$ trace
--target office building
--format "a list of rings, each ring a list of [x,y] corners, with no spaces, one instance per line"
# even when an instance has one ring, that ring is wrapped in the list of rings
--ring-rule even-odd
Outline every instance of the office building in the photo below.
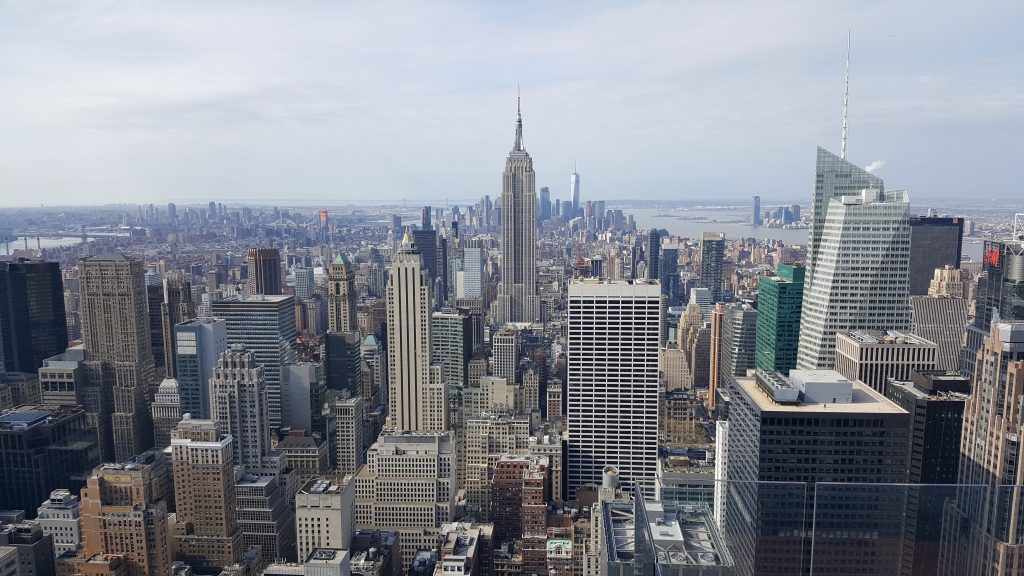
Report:
[[[456,274],[456,297],[460,300],[475,300],[484,301],[484,270],[485,252],[483,248],[478,245],[469,245],[463,248],[462,267]]]
[[[711,315],[710,331],[708,395],[707,404],[708,409],[714,411],[718,387],[723,384],[722,368],[723,346],[724,333],[728,308],[723,303],[716,303]]]
[[[190,413],[196,418],[209,418],[211,414],[209,400],[209,381],[213,376],[213,370],[221,353],[227,349],[227,322],[220,318],[196,318],[182,322],[174,327],[174,335],[176,354],[176,370],[181,413]]]
[[[339,253],[328,267],[327,279],[328,283],[328,331],[333,332],[351,332],[357,330],[356,319],[357,292],[355,286],[355,273],[352,265],[345,253]]]
[[[121,555],[124,561],[124,576],[141,576],[170,573],[173,556],[168,518],[168,503],[162,498],[161,488],[166,482],[167,468],[157,463],[134,460],[119,464],[108,463],[95,468],[81,494],[81,519],[84,559],[99,555]]]
[[[322,432],[324,400],[326,396],[325,375],[323,363],[302,362],[284,365],[282,374],[284,386],[288,393],[286,405],[287,410],[282,424],[291,430],[298,430]]]
[[[171,444],[176,510],[172,532],[177,559],[185,561],[198,571],[233,565],[242,557],[241,533],[234,513],[237,508],[234,467],[234,452],[231,436],[220,433],[216,421],[193,419],[186,416],[172,432]]]
[[[316,292],[314,276],[314,268],[306,266],[296,266],[293,271],[294,275],[294,287],[296,300],[304,301],[313,297]]]
[[[514,416],[510,413],[486,412],[478,417],[467,419],[465,423],[465,445],[464,452],[458,456],[465,461],[465,481],[461,486],[465,491],[468,506],[477,512],[477,517],[482,521],[487,521],[490,508],[491,479],[493,475],[495,463],[504,455],[525,455],[529,453],[530,422],[527,416]]]
[[[62,353],[68,347],[68,333],[64,299],[64,289],[59,263],[20,258],[15,261],[0,262],[0,371],[34,373],[42,366],[45,359]]]
[[[536,536],[546,532],[546,515],[548,468],[548,460],[541,456],[529,456],[506,455],[497,459],[490,484],[490,505],[489,518],[495,529],[494,533],[495,543],[500,544],[520,539],[526,536]]]
[[[442,525],[438,543],[439,553],[438,562],[435,568],[434,575],[453,574],[461,574],[472,576],[485,574],[491,563],[493,528],[490,524],[480,524],[465,522],[455,522]]]
[[[99,461],[95,432],[89,428],[85,412],[76,406],[49,408],[41,406],[23,406],[0,412],[0,510],[22,510],[31,503],[44,501],[56,488],[78,489],[89,472]]]
[[[755,359],[755,368],[765,371],[775,371],[785,375],[796,366],[800,327],[801,308],[803,295],[805,268],[801,265],[779,264],[775,276],[763,276],[759,278]]]
[[[296,330],[294,297],[277,295],[258,295],[238,296],[214,301],[211,306],[213,315],[226,321],[227,345],[241,344],[254,354],[257,363],[262,366],[266,383],[269,411],[269,421],[272,431],[281,427],[284,413],[282,386],[282,366],[296,360]]]
[[[935,270],[946,267],[959,268],[962,256],[963,218],[955,217],[915,216],[910,218],[911,243],[910,264],[909,295],[916,296],[928,294],[929,287]]]
[[[963,279],[960,269],[949,266],[935,269],[933,277],[929,284],[927,295],[931,297],[941,298],[964,299],[967,295],[966,283]]]
[[[563,220],[568,221],[579,216],[580,208],[580,177],[574,165],[574,169],[570,176],[570,197],[566,207],[567,214],[563,216]]]
[[[409,565],[418,550],[430,549],[435,546],[441,525],[454,519],[456,490],[453,477],[456,457],[451,435],[444,432],[411,432],[385,431],[369,449],[366,463],[355,476],[355,508],[356,528],[399,531],[403,565]]]
[[[910,250],[910,236],[908,220],[909,200],[905,190],[885,191],[874,189],[829,200],[827,215],[815,249],[821,260],[807,270],[810,276],[806,279],[801,316],[800,341],[797,364],[800,369],[829,369],[835,366],[836,332],[846,330],[907,330],[910,326],[910,308],[908,302],[908,277]]]
[[[473,353],[473,332],[472,319],[468,311],[447,309],[431,314],[431,341],[432,351],[431,356],[432,362],[443,364],[444,381],[447,386],[463,387],[467,382],[467,364]]]
[[[360,394],[362,385],[360,366],[362,362],[361,353],[361,339],[358,331],[350,332],[328,332],[323,341],[324,350],[326,386],[328,390],[340,391],[345,390],[353,394]]]
[[[101,455],[106,459],[111,455],[118,461],[123,461],[150,448],[153,440],[150,412],[147,405],[148,389],[154,384],[155,370],[150,341],[146,293],[141,262],[121,255],[88,256],[79,261],[80,300],[83,338],[89,361],[98,362],[97,370],[102,394],[113,399],[110,416],[109,443],[105,427],[101,429]]]
[[[726,532],[739,574],[767,575],[808,573],[813,535],[814,569],[834,573],[892,574],[902,555],[904,492],[870,484],[903,483],[906,479],[909,454],[910,414],[871,388],[830,370],[816,371],[792,370],[788,378],[776,373],[757,372],[755,377],[738,377],[730,380],[726,515]],[[834,486],[822,483],[852,483],[860,486]]]
[[[726,385],[726,379],[736,376],[745,376],[748,370],[755,368],[756,333],[759,316],[758,311],[747,304],[733,304],[725,308],[721,323],[721,338],[718,362],[719,379],[716,388],[714,382],[709,390],[709,402],[712,409],[716,406],[717,399],[712,400],[710,396]],[[715,337],[712,333],[712,358],[715,354]],[[713,332],[715,324],[713,319],[712,326]]]
[[[502,329],[492,336],[492,371],[494,376],[506,379],[511,385],[519,382],[518,374],[520,355],[520,334],[517,330]]]
[[[599,482],[605,465],[617,466],[625,479],[632,483],[642,483],[656,476],[658,436],[658,360],[661,289],[656,282],[578,279],[568,285],[568,387],[567,413],[569,438],[568,463],[569,500],[583,484]]]
[[[975,316],[972,325],[968,327],[961,359],[961,371],[973,377],[977,354],[983,347],[984,339],[989,332],[993,319],[998,316],[1000,321],[1011,321],[1024,320],[1024,242],[1014,240],[1005,242],[985,240],[984,245],[982,268],[975,300]]]
[[[644,247],[645,258],[647,265],[647,278],[651,280],[656,280],[660,279],[661,250],[661,237],[659,231],[655,228],[649,230],[645,239],[646,243]]]
[[[191,282],[180,272],[172,271],[164,275],[162,285],[162,300],[159,307],[161,323],[161,335],[160,339],[163,349],[163,358],[157,360],[159,367],[165,368],[167,378],[174,378],[176,374],[176,345],[175,330],[177,325],[196,317],[196,306],[192,298]]]
[[[230,437],[233,450],[233,463],[248,469],[260,469],[263,465],[263,458],[270,452],[271,432],[268,427],[268,407],[266,384],[262,366],[258,365],[255,355],[241,344],[232,344],[229,349],[221,353],[209,384],[211,397],[211,412],[221,434]]]
[[[548,187],[541,187],[539,192],[538,209],[538,221],[546,221],[551,219],[551,208],[550,191]]]
[[[721,233],[709,232],[702,232],[700,242],[700,273],[698,279],[698,287],[708,289],[711,304],[722,301],[722,289],[724,277],[723,268],[723,263],[725,251],[725,235]]]
[[[444,430],[447,420],[429,409],[432,404],[431,395],[443,395],[443,386],[435,389],[430,382],[431,351],[430,316],[432,311],[431,288],[418,251],[409,234],[405,234],[400,252],[393,257],[387,293],[388,342],[387,351],[389,415],[389,427],[407,430]]]
[[[42,502],[37,511],[36,520],[46,535],[52,536],[54,553],[58,557],[66,553],[74,554],[82,545],[82,538],[79,496],[66,489],[58,489],[53,491],[48,499]]]
[[[328,404],[333,419],[334,433],[334,467],[338,475],[355,474],[365,462],[367,444],[365,418],[368,410],[362,396],[347,397],[339,395],[332,398]]]
[[[662,288],[662,293],[665,299],[665,306],[679,306],[683,300],[683,294],[679,266],[679,244],[675,242],[666,242],[661,245],[660,252],[659,275],[658,279]]]
[[[970,392],[970,381],[959,373],[942,371],[913,372],[910,381],[891,381],[886,388],[886,397],[911,414],[910,468],[907,481],[911,486],[908,491],[905,535],[900,573],[905,576],[923,576],[936,574],[940,548],[943,510],[946,501],[956,495],[957,476],[960,465],[961,437],[964,408]]]
[[[815,186],[812,207],[811,231],[808,239],[807,254],[808,282],[815,272],[814,267],[818,259],[822,236],[826,227],[826,219],[832,200],[847,196],[860,194],[862,190],[885,190],[884,183],[882,179],[847,161],[844,152],[843,157],[837,156],[818,146],[817,150]]]
[[[413,241],[421,257],[423,270],[428,275],[428,284],[431,288],[432,294],[434,285],[439,275],[439,267],[438,234],[437,230],[429,229],[420,229],[411,231]]]
[[[236,496],[235,516],[241,536],[242,548],[248,551],[259,546],[262,563],[280,559],[294,559],[296,547],[296,528],[295,513],[291,507],[284,483],[288,481],[286,476],[247,473],[236,473],[234,488]]]
[[[252,247],[247,250],[248,279],[246,285],[246,295],[282,295],[282,273],[280,252],[275,248],[260,248]]]
[[[1024,433],[1024,421],[1020,410],[1011,407],[1024,385],[1024,322],[993,322],[976,359],[970,396],[964,408],[958,481],[960,486],[954,499],[946,505],[937,574],[944,576],[971,574],[1006,576],[1019,572],[1019,567],[1024,564],[1024,551],[1016,534],[1020,528],[1019,484],[1024,471],[1018,457],[1019,439]]]
[[[936,361],[936,369],[948,371],[958,370],[965,333],[967,329],[969,312],[968,301],[962,298],[953,297],[911,296],[910,303],[912,312],[911,331],[916,336],[937,344]]]
[[[80,405],[86,410],[88,422],[98,437],[99,427],[97,423],[100,407],[96,405],[102,396],[97,393],[90,399],[86,398],[87,390],[94,390],[87,378],[88,370],[85,364],[85,349],[80,345],[68,349],[62,353],[43,360],[43,365],[38,371],[39,388],[41,405],[51,408],[67,405]]]
[[[540,304],[536,279],[537,269],[536,261],[537,239],[536,195],[535,176],[532,159],[524,148],[522,118],[517,109],[516,132],[514,146],[506,158],[501,199],[502,204],[501,241],[501,279],[497,302],[497,323],[502,324],[510,322],[532,322],[540,319]],[[578,194],[578,176],[574,181],[574,195]]]
[[[354,536],[355,512],[355,484],[351,476],[338,476],[322,476],[309,480],[297,492],[295,501],[296,535],[298,551],[298,558],[306,558],[317,548],[349,549]]]
[[[17,566],[15,571],[18,576],[49,576],[55,573],[55,561],[52,537],[44,533],[39,523],[25,520],[24,511],[0,511],[0,548],[14,548],[17,558],[16,562]]]
[[[170,432],[181,419],[180,402],[180,397],[177,380],[170,378],[166,378],[159,385],[150,406],[154,437],[153,446],[157,448],[165,448],[170,445]]]
[[[909,381],[914,371],[935,370],[937,348],[936,344],[907,332],[858,330],[836,332],[836,352],[835,367],[838,372],[848,379],[857,380],[884,394],[888,380]]]
[[[752,226],[759,226],[763,224],[761,209],[761,200],[760,196],[756,195],[753,198]]]
[[[364,393],[364,399],[370,407],[375,407],[379,404],[386,403],[388,390],[387,379],[386,358],[382,352],[380,343],[375,335],[371,334],[364,338],[360,347],[360,354],[368,369],[367,374],[368,378],[364,379],[364,390],[369,390],[369,394]]]

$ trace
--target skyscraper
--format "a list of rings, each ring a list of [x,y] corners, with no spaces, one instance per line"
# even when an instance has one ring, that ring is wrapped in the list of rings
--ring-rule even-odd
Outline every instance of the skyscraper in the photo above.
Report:
[[[710,330],[709,384],[708,389],[707,408],[713,411],[716,403],[718,387],[722,385],[722,362],[724,333],[728,308],[722,303],[717,303],[711,313]]]
[[[1020,544],[1021,517],[1020,486],[1023,469],[1018,456],[1019,440],[1024,434],[1024,423],[1021,412],[1016,406],[1024,381],[1024,322],[993,322],[981,350],[976,354],[972,390],[964,409],[959,478],[960,488],[955,499],[947,505],[938,567],[940,575],[980,574],[1006,576],[1017,573],[1024,562],[1024,549]]]
[[[121,255],[102,255],[83,258],[79,263],[79,275],[83,337],[88,360],[98,362],[102,380],[101,387],[113,393],[112,434],[114,460],[123,461],[151,447],[153,439],[150,413],[147,405],[148,387],[154,383],[154,363],[150,345],[150,336],[147,309],[147,297],[141,262]]]
[[[757,332],[756,337],[755,366],[761,370],[786,374],[796,366],[797,354],[799,342],[800,318],[803,294],[805,268],[801,265],[778,264],[776,276],[759,276]]]
[[[235,464],[250,469],[262,468],[263,458],[270,450],[270,431],[267,426],[268,418],[267,391],[262,367],[257,364],[255,355],[241,344],[234,344],[228,349],[221,353],[210,382],[211,409],[212,419],[216,422],[221,434],[231,436]]]
[[[660,277],[661,253],[661,237],[659,232],[656,228],[652,228],[648,233],[646,240],[645,253],[647,264],[647,277],[652,280],[658,280]]]
[[[727,307],[723,320],[720,363],[720,377],[719,386],[725,386],[724,379],[734,376],[745,376],[748,369],[754,368],[755,364],[756,337],[757,325],[760,320],[758,310],[747,304],[732,304]],[[708,393],[716,391],[712,389]]]
[[[572,174],[571,172],[570,181],[570,205],[568,208],[568,217],[564,219],[568,221],[580,215],[580,176],[574,167]]]
[[[328,331],[333,332],[348,332],[357,330],[356,321],[356,307],[357,295],[355,287],[355,274],[350,262],[345,254],[339,253],[328,267]]]
[[[163,292],[163,300],[160,307],[163,349],[164,356],[162,360],[168,378],[174,378],[176,373],[176,356],[175,325],[196,317],[196,306],[192,299],[191,284],[181,272],[171,272],[165,273],[162,284]]]
[[[814,272],[813,268],[818,258],[818,252],[830,203],[833,198],[858,194],[863,190],[884,190],[883,180],[847,161],[844,153],[842,158],[818,146],[817,153],[815,187],[812,205],[812,213],[811,231],[808,241],[807,262],[808,274],[813,276]]]
[[[551,208],[550,191],[548,187],[541,187],[539,195],[538,214],[538,220],[542,221],[551,220]]]
[[[177,355],[176,368],[181,414],[190,413],[194,418],[207,419],[211,417],[209,383],[220,354],[228,348],[227,339],[226,320],[219,318],[197,318],[180,323],[174,327],[174,338]]]
[[[568,498],[572,499],[584,483],[600,483],[602,471],[606,465],[617,466],[627,482],[645,484],[656,476],[658,441],[658,357],[660,326],[660,286],[655,282],[602,281],[594,279],[576,279],[568,285],[568,383]]]
[[[412,230],[412,239],[420,255],[423,269],[428,274],[428,285],[433,296],[434,283],[438,277],[439,272],[438,267],[438,234],[436,230],[430,229],[421,229],[419,230]]]
[[[761,199],[759,195],[754,195],[753,201],[752,225],[759,226],[763,223],[761,209]]]
[[[431,320],[431,329],[432,361],[441,363],[444,367],[444,380],[447,385],[461,387],[467,383],[467,365],[473,351],[473,342],[472,321],[470,315],[464,311],[447,310],[433,313]]]
[[[700,249],[700,274],[698,280],[698,287],[709,289],[712,304],[722,301],[723,269],[723,264],[725,249],[725,235],[721,233],[709,232],[703,232],[701,236]]]
[[[240,296],[214,301],[211,306],[213,315],[226,321],[227,345],[242,344],[255,355],[257,362],[263,367],[266,383],[269,408],[269,421],[271,429],[275,430],[281,426],[284,409],[282,389],[282,365],[296,361],[296,330],[294,296],[256,294],[251,296]]]
[[[929,217],[915,216],[910,219],[911,242],[909,292],[911,296],[926,295],[935,270],[950,266],[959,269],[962,253],[963,219],[958,217]]]
[[[68,343],[68,334],[64,303],[64,289],[59,264],[55,262],[37,261],[20,258],[16,261],[0,262],[0,371],[33,373],[42,366],[45,359],[63,353]]]
[[[185,417],[173,431],[171,443],[176,511],[172,532],[177,558],[203,571],[231,565],[239,560],[242,550],[241,534],[235,517],[236,499],[232,437],[219,432],[216,422]]]
[[[253,247],[248,249],[247,255],[248,271],[248,280],[246,286],[246,294],[251,295],[257,294],[272,295],[282,294],[281,257],[277,248],[257,248]]]
[[[428,413],[429,395],[441,392],[431,386],[430,377],[431,353],[431,291],[428,276],[422,265],[420,253],[407,232],[399,253],[394,256],[387,291],[388,343],[387,360],[390,410],[388,416],[390,428],[421,431],[444,430],[446,422],[435,418]]]
[[[872,487],[867,485],[905,482],[909,455],[910,416],[907,412],[862,383],[848,380],[834,371],[792,371],[788,378],[776,373],[757,372],[755,377],[729,378],[728,450],[725,523],[738,574],[774,576],[781,574],[808,574],[813,536],[813,565],[815,572],[846,573],[850,565],[863,574],[892,574],[900,559],[905,493],[887,486]],[[830,482],[855,483],[859,486],[829,487]],[[856,457],[834,456],[845,453]]]
[[[936,344],[905,332],[895,331],[855,330],[857,331],[839,331],[836,335],[835,370],[847,378],[859,380],[884,395],[887,382],[892,379],[899,381],[909,381],[913,372],[936,369]]]
[[[81,519],[85,558],[98,554],[123,555],[126,567],[125,576],[144,576],[170,573],[173,551],[170,545],[168,518],[168,503],[157,493],[156,486],[167,480],[156,477],[166,472],[166,468],[158,464],[135,461],[122,464],[103,464],[94,470],[82,492]]]
[[[316,292],[315,289],[314,268],[306,266],[296,266],[294,269],[295,283],[295,297],[299,300],[307,300],[313,297]]]
[[[989,333],[992,320],[997,316],[1002,321],[1011,321],[1024,320],[1024,243],[1018,240],[1008,241],[986,240],[984,244],[982,271],[983,275],[979,280],[975,303],[975,320],[968,328],[961,360],[961,371],[968,375],[973,375],[977,353],[983,346],[984,337]]]
[[[912,311],[912,332],[916,335],[936,343],[938,347],[936,365],[938,370],[954,371],[959,369],[962,347],[969,316],[968,301],[961,297],[913,296],[910,300]],[[955,282],[954,286],[964,287],[961,282]],[[955,274],[959,278],[959,270],[954,269]],[[936,269],[936,274],[942,272]]]
[[[908,302],[908,284],[910,251],[909,200],[904,190],[883,191],[876,189],[830,199],[826,216],[814,252],[817,262],[809,269],[810,277],[806,282],[802,305],[800,342],[797,365],[802,369],[833,368],[835,360],[835,333],[841,330],[908,330],[910,323],[910,308]]]
[[[658,279],[661,285],[666,306],[680,306],[683,298],[681,280],[679,272],[679,244],[675,242],[662,244]],[[608,276],[612,276],[610,269]]]
[[[532,322],[540,318],[540,309],[536,278],[536,264],[537,232],[535,175],[532,161],[523,144],[523,131],[521,114],[517,110],[516,133],[513,150],[507,156],[503,178],[502,198],[501,279],[497,304],[497,317],[499,324],[509,322]]]

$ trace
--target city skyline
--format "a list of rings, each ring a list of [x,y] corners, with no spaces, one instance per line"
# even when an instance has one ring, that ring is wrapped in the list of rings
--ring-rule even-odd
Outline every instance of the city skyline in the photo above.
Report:
[[[378,7],[324,7],[300,12],[269,6],[233,10],[231,3],[177,10],[160,7],[120,7],[86,3],[62,10],[0,8],[11,31],[0,40],[0,69],[18,87],[0,96],[0,118],[20,149],[0,162],[8,177],[2,205],[196,200],[213,196],[228,201],[271,202],[294,195],[322,203],[357,201],[371,195],[392,202],[472,198],[499,191],[495,157],[507,149],[507,111],[519,80],[532,129],[527,145],[539,159],[537,186],[550,186],[556,198],[566,199],[565,180],[576,160],[587,182],[584,198],[745,198],[754,186],[767,198],[807,197],[807,151],[816,145],[839,151],[846,32],[852,30],[849,159],[859,166],[876,165],[878,174],[925,200],[955,199],[964,189],[984,189],[987,198],[1012,198],[1018,190],[1000,166],[1012,163],[1013,135],[1022,128],[1020,45],[1004,41],[1023,8],[1003,4],[935,12],[926,28],[919,24],[920,5],[865,6],[846,12],[797,3],[768,8],[750,4],[735,6],[563,6],[527,11],[449,3],[428,11],[410,5],[382,34],[371,25],[383,18]],[[935,164],[970,166],[963,174],[936,174]],[[745,157],[750,169],[738,172],[725,169],[735,154]],[[493,63],[522,53],[526,56],[495,74]],[[275,42],[262,41],[273,27]],[[419,166],[432,166],[426,179]]]

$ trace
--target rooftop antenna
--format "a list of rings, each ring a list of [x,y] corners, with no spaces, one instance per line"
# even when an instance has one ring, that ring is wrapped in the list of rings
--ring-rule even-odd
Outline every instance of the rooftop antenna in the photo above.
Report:
[[[850,54],[851,51],[852,37],[851,31],[848,28],[848,48],[845,66],[844,91],[843,117],[841,151],[841,158],[846,161],[847,155],[848,125],[848,114],[849,82]]]

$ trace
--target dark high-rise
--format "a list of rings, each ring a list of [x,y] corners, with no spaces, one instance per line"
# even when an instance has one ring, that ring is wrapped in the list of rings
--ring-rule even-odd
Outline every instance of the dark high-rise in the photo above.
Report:
[[[246,286],[246,294],[278,295],[282,293],[281,260],[280,252],[275,248],[253,248],[248,249],[247,255],[248,271],[248,280]]]
[[[68,406],[57,409],[39,406],[24,406],[0,413],[0,510],[26,510],[30,515],[35,513],[35,503],[48,499],[51,491],[60,488],[79,489],[89,472],[100,460],[95,431],[89,429],[85,412],[81,408]]]
[[[539,221],[551,220],[552,210],[550,195],[550,191],[548,187],[541,187],[539,192],[538,209],[537,213]]]
[[[753,201],[752,225],[759,226],[763,223],[761,211],[761,199],[759,195],[754,195]]]
[[[655,228],[649,231],[646,241],[645,251],[647,267],[647,275],[648,279],[656,280],[660,278],[660,264],[661,237],[658,230]]]
[[[428,273],[430,290],[433,290],[434,284],[438,276],[438,245],[437,231],[432,229],[413,230],[413,241],[422,258],[423,268]]]
[[[959,269],[962,252],[963,219],[956,217],[928,217],[916,216],[910,218],[911,240],[909,291],[911,296],[926,295],[935,270],[948,265]]]
[[[955,372],[925,371],[913,373],[909,382],[892,381],[886,387],[886,396],[911,414],[911,422],[909,483],[905,533],[901,571],[902,576],[923,576],[936,574],[944,503],[955,495],[960,460],[961,436],[965,403],[970,392],[970,380]]]
[[[701,236],[700,251],[700,273],[697,287],[706,288],[710,291],[712,303],[722,301],[723,270],[723,264],[725,249],[725,237],[723,233],[703,232]]]
[[[33,373],[42,366],[44,359],[60,354],[66,349],[68,342],[67,325],[64,304],[63,284],[58,263],[20,258],[11,262],[0,262],[0,371]]]

